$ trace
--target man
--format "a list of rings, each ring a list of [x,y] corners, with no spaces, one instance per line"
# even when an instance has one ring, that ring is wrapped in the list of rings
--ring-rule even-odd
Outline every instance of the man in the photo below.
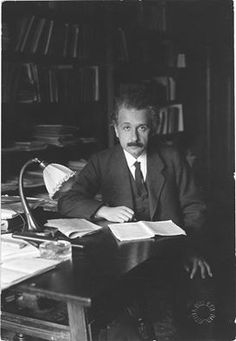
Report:
[[[195,184],[190,167],[173,147],[155,146],[151,144],[151,136],[155,133],[156,121],[156,106],[149,94],[147,87],[127,91],[117,99],[113,119],[113,123],[116,135],[119,140],[120,144],[94,155],[85,167],[77,177],[72,188],[59,199],[58,206],[60,212],[64,215],[71,217],[77,217],[95,220],[103,219],[113,222],[125,222],[137,220],[172,220],[186,231],[191,240],[198,241],[204,229],[206,207]],[[197,255],[196,243],[192,243],[185,267],[192,279],[198,272],[202,278],[212,275],[210,267],[204,258]],[[96,200],[95,196],[100,191],[103,202]]]
[[[205,225],[205,214],[206,208],[197,189],[189,166],[180,156],[177,151],[169,147],[153,147],[148,144],[149,139],[155,131],[155,125],[156,110],[147,92],[148,88],[140,88],[124,94],[117,100],[113,120],[116,135],[119,140],[120,144],[110,149],[101,152],[93,156],[86,166],[77,177],[72,189],[64,194],[59,200],[58,205],[59,211],[64,215],[71,217],[77,217],[89,219],[105,219],[112,222],[125,222],[135,220],[172,220],[178,225],[185,229],[188,235],[196,238],[200,236]],[[210,268],[205,260],[195,256],[193,252],[186,267],[192,279],[199,269],[202,279],[207,275],[212,276]],[[135,182],[135,161],[140,164],[143,184],[146,190],[146,195],[138,193]],[[96,200],[95,195],[100,191],[102,195],[102,202]]]

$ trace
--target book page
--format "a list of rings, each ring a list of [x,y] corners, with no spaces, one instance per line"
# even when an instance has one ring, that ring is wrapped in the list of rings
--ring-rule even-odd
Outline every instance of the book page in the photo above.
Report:
[[[186,235],[186,233],[183,229],[178,226],[171,220],[168,220],[164,221],[154,221],[156,222],[145,221],[141,222],[143,223],[149,228],[152,230],[155,235],[166,236],[185,235]]]
[[[138,240],[142,239],[146,239],[154,237],[155,234],[146,226],[141,222],[131,222],[129,223],[120,223],[110,224],[108,225],[115,237],[121,241]]]
[[[93,233],[101,229],[101,226],[95,224],[85,219],[73,218],[69,218],[67,219],[52,219],[47,221],[49,222],[45,224],[45,226],[49,226],[57,228],[58,230],[69,238],[72,239],[84,236],[84,235]]]
[[[2,269],[7,269],[12,271],[25,273],[27,275],[32,275],[40,273],[41,271],[45,271],[55,267],[55,266],[60,262],[56,260],[46,259],[38,257],[29,257],[25,256],[27,257],[22,257],[8,260],[1,265]]]
[[[26,275],[24,272],[9,270],[11,269],[3,268],[1,265],[1,289],[3,289],[10,285],[12,285],[16,283],[17,281],[22,280],[27,277],[27,273]]]
[[[57,260],[52,260],[41,258],[36,256],[32,256],[26,255],[28,256],[15,256],[15,258],[6,260],[1,264],[1,290],[5,289],[24,280],[42,273],[50,270],[54,268],[54,267],[61,262]]]
[[[38,248],[35,247],[30,244],[26,241],[19,239],[12,238],[12,234],[5,234],[1,236],[1,262],[5,262],[10,259],[22,257],[26,256],[30,257],[35,256],[39,256],[40,254]]]

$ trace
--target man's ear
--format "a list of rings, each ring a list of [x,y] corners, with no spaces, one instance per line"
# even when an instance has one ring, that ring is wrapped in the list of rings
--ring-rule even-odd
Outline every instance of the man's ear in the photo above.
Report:
[[[118,131],[116,124],[113,125],[115,131],[116,137],[119,138]]]

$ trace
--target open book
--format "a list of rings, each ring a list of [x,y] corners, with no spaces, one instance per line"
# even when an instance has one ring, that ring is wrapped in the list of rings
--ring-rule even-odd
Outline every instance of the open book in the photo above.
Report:
[[[62,261],[45,259],[39,257],[39,250],[33,246],[23,240],[18,239],[18,240],[12,238],[11,235],[3,235],[1,242],[1,264],[0,268],[1,274],[1,290],[5,289],[24,280],[39,274],[47,271],[55,267],[55,266]]]
[[[73,218],[64,219],[54,219],[48,220],[48,222],[44,225],[47,226],[54,227],[56,228],[62,233],[66,236],[71,239],[73,239],[84,236],[85,235],[94,233],[101,229],[101,226],[99,226],[85,219]]]
[[[117,223],[108,225],[115,237],[121,241],[135,240],[152,238],[156,235],[167,236],[186,235],[185,231],[174,223],[172,220],[168,220],[166,221],[158,221],[154,222],[144,221],[125,223]]]

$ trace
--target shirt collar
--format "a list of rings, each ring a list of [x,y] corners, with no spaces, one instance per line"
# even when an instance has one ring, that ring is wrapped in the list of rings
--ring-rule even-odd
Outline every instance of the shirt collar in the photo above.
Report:
[[[129,153],[125,150],[123,149],[126,159],[127,163],[129,167],[132,167],[136,161],[143,163],[147,162],[146,161],[147,155],[145,150],[137,159],[134,157]]]

